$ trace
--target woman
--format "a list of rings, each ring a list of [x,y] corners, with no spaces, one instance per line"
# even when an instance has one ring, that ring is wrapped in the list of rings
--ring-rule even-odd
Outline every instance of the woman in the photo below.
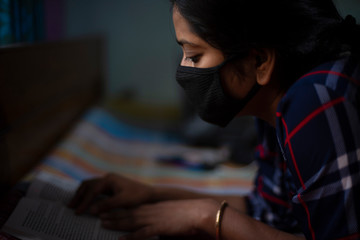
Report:
[[[133,232],[123,239],[145,239],[156,235],[175,236],[203,236],[220,239],[360,239],[360,61],[360,30],[353,17],[341,18],[330,0],[279,0],[275,1],[263,0],[172,0],[173,19],[177,40],[183,50],[184,56],[178,69],[176,77],[203,119],[224,127],[236,116],[251,115],[258,117],[259,133],[263,145],[259,160],[259,171],[255,182],[257,187],[250,196],[213,196],[174,189],[149,186],[112,174],[102,178],[87,181],[82,184],[70,205],[80,214],[87,209],[101,217],[104,227]],[[102,201],[92,202],[96,195],[110,192],[112,196]],[[109,210],[120,207],[124,209],[113,212]]]

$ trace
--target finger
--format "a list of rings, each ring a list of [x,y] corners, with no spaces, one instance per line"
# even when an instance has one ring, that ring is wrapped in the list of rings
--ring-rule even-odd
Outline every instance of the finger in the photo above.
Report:
[[[82,184],[77,190],[74,195],[70,201],[68,205],[68,207],[73,208],[75,208],[77,205],[80,199],[81,195],[80,193],[82,190],[80,192],[80,189],[82,189]]]
[[[103,213],[99,216],[102,221],[109,220],[119,220],[125,218],[129,218],[130,216],[130,215],[129,211],[125,210],[118,210],[114,212],[109,212]]]
[[[121,219],[113,219],[101,220],[101,223],[104,228],[112,230],[127,231],[134,231],[142,227],[143,227],[143,225],[139,223],[135,223],[134,221],[129,221],[129,219],[127,218],[123,218]]]
[[[154,237],[158,235],[155,229],[150,226],[149,227],[145,227],[140,229],[139,230],[121,237],[120,236],[119,240],[139,240],[148,239],[152,237]]]
[[[107,191],[108,187],[109,187],[107,181],[103,180],[100,180],[91,185],[91,187],[88,186],[84,191],[83,193],[76,209],[76,213],[79,214],[83,213],[86,209],[88,209],[91,204],[96,196],[97,196],[103,192]],[[96,212],[93,213],[96,214]]]
[[[122,203],[121,199],[124,197],[122,195],[118,194],[118,195],[101,200],[93,204],[92,209],[92,211],[94,211],[98,213],[101,213],[106,212],[112,209],[122,207]]]
[[[73,208],[77,207],[77,206],[81,201],[83,197],[84,193],[89,185],[91,185],[94,181],[94,179],[90,180],[88,180],[81,183],[81,184],[77,189],[74,195],[69,204],[69,207]]]

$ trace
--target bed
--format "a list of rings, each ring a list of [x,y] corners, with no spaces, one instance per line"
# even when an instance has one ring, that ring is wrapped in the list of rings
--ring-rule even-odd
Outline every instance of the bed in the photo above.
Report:
[[[210,170],[163,160],[183,158],[202,159],[211,158],[219,161],[226,158],[226,149],[193,148],[188,146],[182,140],[168,132],[161,132],[138,126],[115,116],[103,103],[104,69],[103,52],[104,44],[101,38],[88,38],[77,40],[0,48],[0,80],[0,183],[2,204],[0,206],[0,225],[4,223],[17,199],[22,196],[13,191],[20,182],[29,181],[37,174],[45,172],[66,178],[75,179],[79,181],[111,172],[118,173],[151,184],[168,185],[215,193],[229,193],[244,194],[250,191],[256,167],[252,164],[241,167],[222,164]],[[0,233],[0,239],[13,239],[4,233]]]

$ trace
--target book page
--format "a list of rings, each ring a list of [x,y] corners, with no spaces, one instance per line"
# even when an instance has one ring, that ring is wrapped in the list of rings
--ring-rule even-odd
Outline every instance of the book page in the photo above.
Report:
[[[62,178],[51,174],[42,172],[36,176],[36,177],[31,183],[27,192],[26,196],[30,198],[35,198],[54,201],[59,201],[67,205],[70,201],[76,190],[80,184],[80,183],[74,180]]]
[[[92,216],[84,215],[79,216],[75,215],[73,210],[69,209],[59,202],[53,202],[45,200],[26,198],[21,199],[16,208],[1,230],[21,239],[30,240],[38,239],[55,240],[92,240],[90,239],[109,240],[116,239],[125,233],[115,231],[107,230],[101,227],[101,223],[99,219]]]
[[[67,179],[47,173],[40,173],[31,183],[27,191],[26,196],[21,199],[13,212],[1,230],[21,239],[72,240],[81,240],[102,239],[107,240],[118,239],[118,237],[125,234],[121,232],[108,230],[101,227],[101,220],[91,215],[75,215],[74,210],[67,207],[67,205],[73,196],[80,183],[74,180]]]

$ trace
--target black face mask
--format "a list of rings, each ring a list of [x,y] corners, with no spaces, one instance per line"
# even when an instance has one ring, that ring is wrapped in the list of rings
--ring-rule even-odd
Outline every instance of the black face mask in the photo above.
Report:
[[[180,84],[185,91],[187,96],[197,111],[200,116],[204,121],[224,127],[238,114],[258,91],[260,89],[260,85],[256,83],[245,97],[240,100],[234,99],[227,95],[222,88],[220,77],[220,69],[227,61],[217,66],[210,68],[199,68],[182,66],[180,65],[177,70],[176,77],[177,82]]]

